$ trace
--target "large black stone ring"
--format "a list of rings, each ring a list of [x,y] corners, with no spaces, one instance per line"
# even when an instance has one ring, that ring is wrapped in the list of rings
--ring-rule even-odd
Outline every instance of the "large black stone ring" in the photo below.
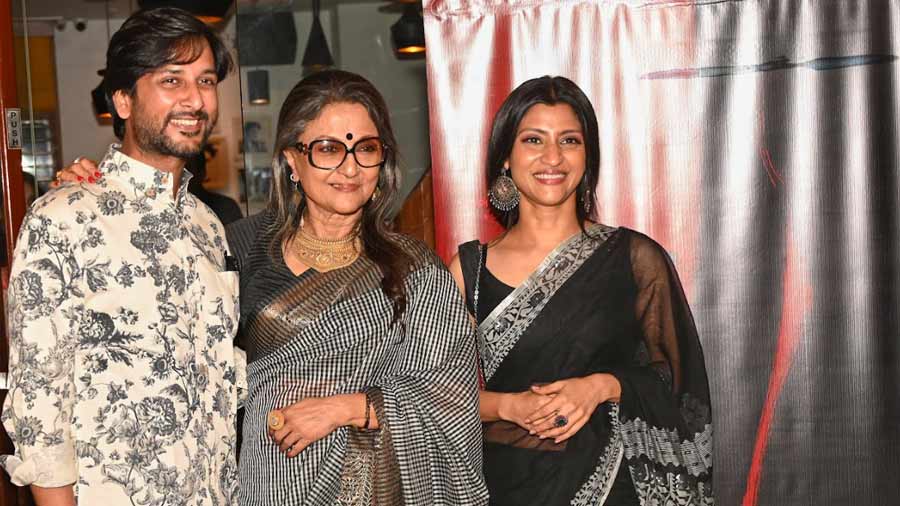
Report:
[[[555,417],[554,422],[554,426],[560,428],[566,426],[568,423],[568,418],[563,415],[559,415]]]

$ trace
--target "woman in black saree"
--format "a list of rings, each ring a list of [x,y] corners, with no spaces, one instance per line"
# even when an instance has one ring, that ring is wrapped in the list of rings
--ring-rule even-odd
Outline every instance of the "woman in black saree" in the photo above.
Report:
[[[478,324],[483,389],[479,401],[483,424],[485,475],[492,505],[713,505],[711,474],[712,435],[709,393],[703,357],[693,320],[673,265],[664,250],[650,238],[632,230],[609,227],[589,220],[599,169],[599,140],[596,116],[588,99],[574,83],[562,77],[543,77],[525,82],[510,94],[494,118],[487,163],[491,205],[507,232],[486,246],[476,241],[462,244],[450,267]]]

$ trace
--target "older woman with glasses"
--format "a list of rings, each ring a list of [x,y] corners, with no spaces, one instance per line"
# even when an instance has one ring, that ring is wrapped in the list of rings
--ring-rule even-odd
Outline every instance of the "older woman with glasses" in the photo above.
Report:
[[[244,421],[240,464],[241,505],[364,505],[487,504],[487,493],[481,470],[481,427],[479,421],[475,338],[464,304],[446,267],[424,244],[386,229],[386,220],[398,197],[397,145],[383,98],[367,80],[346,71],[327,71],[304,78],[289,93],[280,111],[273,163],[273,186],[267,211],[228,226],[227,235],[241,274],[241,339],[247,348],[249,393]]]

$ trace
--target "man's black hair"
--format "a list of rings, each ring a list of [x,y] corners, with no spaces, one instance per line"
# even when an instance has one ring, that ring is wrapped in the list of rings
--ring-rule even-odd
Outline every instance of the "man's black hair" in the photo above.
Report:
[[[107,52],[107,62],[103,81],[106,98],[113,116],[113,126],[115,135],[122,140],[125,133],[125,121],[118,116],[112,100],[114,93],[121,90],[130,96],[134,95],[136,83],[142,76],[166,65],[177,64],[188,64],[199,59],[207,42],[213,54],[217,79],[222,81],[232,69],[233,63],[230,53],[222,41],[208,26],[185,10],[166,7],[138,11],[128,18],[122,26],[111,38]]]

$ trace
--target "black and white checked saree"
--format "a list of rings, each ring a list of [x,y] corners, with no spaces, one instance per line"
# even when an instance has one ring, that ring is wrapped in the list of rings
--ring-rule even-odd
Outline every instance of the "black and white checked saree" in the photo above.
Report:
[[[475,337],[458,290],[439,258],[421,243],[401,236],[405,248],[415,257],[415,265],[406,280],[408,307],[399,324],[391,326],[392,306],[380,289],[380,271],[364,256],[350,266],[324,274],[310,270],[295,277],[280,259],[267,254],[270,218],[265,213],[236,223],[228,229],[229,240],[239,259],[241,279],[241,340],[248,350],[248,393],[240,458],[241,504],[247,506],[352,505],[471,505],[488,503],[482,472],[482,444],[478,408]],[[266,434],[266,412],[308,397],[358,392],[374,388],[375,406],[382,429],[368,433],[342,427],[309,447],[296,458],[286,459]]]

